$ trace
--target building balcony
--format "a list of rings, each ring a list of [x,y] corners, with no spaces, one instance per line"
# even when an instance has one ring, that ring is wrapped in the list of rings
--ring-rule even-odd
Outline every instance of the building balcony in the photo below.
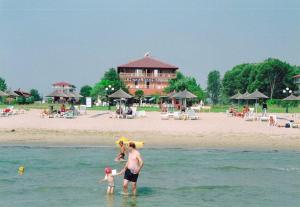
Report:
[[[151,73],[142,73],[138,74],[134,73],[119,73],[120,77],[125,78],[151,78],[155,79],[158,78],[171,79],[176,78],[176,74],[174,73],[161,73],[157,74]]]

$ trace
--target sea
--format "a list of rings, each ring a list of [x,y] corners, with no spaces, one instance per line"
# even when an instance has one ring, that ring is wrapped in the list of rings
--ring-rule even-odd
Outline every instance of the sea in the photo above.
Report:
[[[166,207],[179,207],[188,206],[213,207],[300,207],[300,151],[252,150],[188,149],[176,148],[172,149],[156,148],[146,148],[140,149],[145,164],[140,174],[138,182],[138,192],[136,196],[130,195],[121,195],[123,176],[116,176],[116,187],[114,195],[106,195],[107,182],[99,184],[98,180],[104,178],[104,168],[109,166],[114,169],[121,170],[125,163],[118,163],[113,161],[119,149],[111,147],[84,147],[16,146],[0,146],[0,207],[99,207],[103,206],[112,207],[151,207],[155,206]],[[18,168],[22,165],[26,167],[23,175],[18,175]]]

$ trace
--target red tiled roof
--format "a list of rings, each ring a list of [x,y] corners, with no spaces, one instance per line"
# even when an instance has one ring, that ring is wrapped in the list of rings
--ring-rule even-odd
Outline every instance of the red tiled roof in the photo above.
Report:
[[[129,63],[118,66],[118,68],[150,68],[167,69],[178,69],[178,67],[173,65],[167,64],[169,63],[165,63],[161,61],[160,61],[148,56],[147,56],[140,59],[133,61],[129,62]]]
[[[55,86],[59,86],[62,87],[67,86],[71,86],[72,88],[73,85],[69,83],[65,82],[58,82],[51,85]]]
[[[300,74],[295,76],[293,77],[295,78],[300,78]]]

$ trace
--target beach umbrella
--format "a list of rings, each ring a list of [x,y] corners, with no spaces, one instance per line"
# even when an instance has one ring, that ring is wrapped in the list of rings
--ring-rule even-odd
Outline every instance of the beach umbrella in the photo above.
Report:
[[[71,92],[74,96],[76,98],[82,98],[83,96],[78,93],[79,92],[74,91],[72,92]]]
[[[7,96],[14,98],[19,96],[19,95],[15,93],[15,92],[11,90],[7,90],[6,93],[7,94],[9,95]]]
[[[291,94],[291,95],[283,99],[285,101],[296,101],[300,100],[300,97],[294,96],[296,95]]]
[[[64,98],[68,98],[68,95],[63,92],[64,91],[58,90],[56,90],[46,96],[47,97],[57,97]]]
[[[0,90],[0,97],[4,96],[8,96],[8,94]]]
[[[300,97],[294,96],[296,95],[291,94],[291,95],[281,100],[286,101],[299,101],[300,99]],[[288,104],[286,110],[288,113]]]
[[[248,91],[247,91],[239,97],[240,100],[244,99],[242,100],[247,100],[247,98],[250,94],[249,95]]]
[[[108,97],[113,98],[114,98],[123,99],[121,98],[127,99],[132,98],[132,96],[124,91],[120,88],[119,90],[115,92],[108,96]]]
[[[186,99],[190,99],[198,97],[197,96],[190,92],[185,89],[184,91],[179,91],[181,92],[176,93],[171,97],[174,98],[185,100],[184,101],[184,107],[186,107]]]
[[[245,97],[245,99],[250,100],[256,100],[255,106],[256,110],[256,114],[257,112],[257,102],[259,98],[269,98],[269,97],[260,92],[256,89],[254,92]]]
[[[68,98],[75,98],[75,94],[73,94],[73,92],[68,91],[64,91],[64,94],[66,94]]]
[[[239,98],[243,95],[239,92],[238,93],[230,97],[230,99],[234,100],[238,100],[238,112],[239,110],[239,103],[241,98]]]

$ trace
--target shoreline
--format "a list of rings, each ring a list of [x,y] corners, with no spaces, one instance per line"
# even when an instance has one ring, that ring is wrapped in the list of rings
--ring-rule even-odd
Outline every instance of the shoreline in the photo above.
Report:
[[[195,149],[222,149],[245,150],[300,150],[300,137],[296,135],[272,135],[264,133],[249,133],[245,134],[241,133],[213,133],[209,134],[203,133],[194,134],[185,133],[175,134],[167,133],[163,133],[156,131],[147,132],[143,131],[106,131],[84,130],[62,130],[40,129],[29,129],[17,128],[12,131],[9,129],[0,129],[0,145],[25,146],[70,146],[95,147],[99,146],[106,147],[115,147],[116,136],[124,136],[136,141],[144,141],[145,143],[144,148],[172,148]]]

